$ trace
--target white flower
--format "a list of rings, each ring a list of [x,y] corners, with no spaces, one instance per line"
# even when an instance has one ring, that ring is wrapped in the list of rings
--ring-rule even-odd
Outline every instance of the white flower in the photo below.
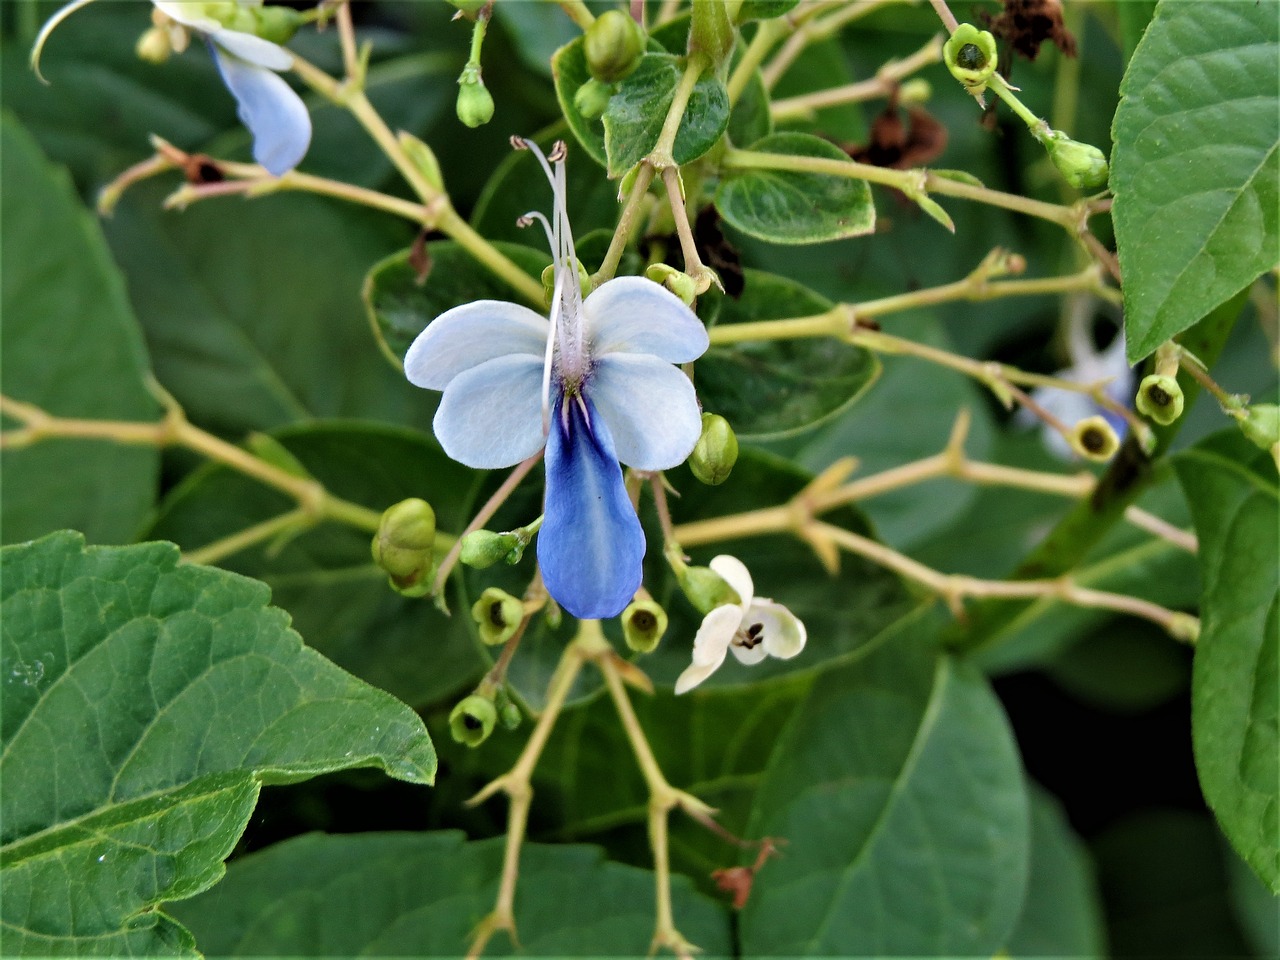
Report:
[[[706,615],[695,637],[692,664],[678,678],[675,687],[676,694],[684,693],[701,683],[721,666],[730,650],[739,661],[748,665],[759,663],[769,656],[781,659],[791,659],[803,650],[807,637],[804,624],[784,606],[769,599],[755,597],[753,581],[747,568],[736,557],[721,555],[711,560],[709,567],[729,584],[741,598],[741,603],[717,606]]]
[[[1085,324],[1073,323],[1069,331],[1069,353],[1072,366],[1053,374],[1057,378],[1078,384],[1092,384],[1108,380],[1105,390],[1108,396],[1119,404],[1128,405],[1133,399],[1134,377],[1126,359],[1124,331],[1118,331],[1112,343],[1103,351],[1096,350]],[[1102,416],[1116,432],[1118,437],[1123,438],[1127,430],[1127,422],[1113,410],[1100,406],[1088,394],[1052,387],[1039,387],[1031,392],[1031,398],[1069,429],[1089,417]],[[1045,424],[1042,431],[1043,442],[1052,453],[1062,459],[1073,459],[1075,455],[1068,441],[1057,431]],[[1020,412],[1019,419],[1025,424],[1038,423],[1034,416],[1025,410]]]

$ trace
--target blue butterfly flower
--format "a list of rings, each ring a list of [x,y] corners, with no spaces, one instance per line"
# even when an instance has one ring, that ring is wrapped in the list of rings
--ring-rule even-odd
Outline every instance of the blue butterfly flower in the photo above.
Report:
[[[708,348],[708,333],[694,313],[675,295],[647,279],[625,276],[607,281],[583,299],[567,211],[563,144],[557,144],[550,163],[532,143],[517,141],[535,153],[554,189],[552,221],[537,213],[528,217],[543,224],[554,255],[554,282],[549,319],[515,303],[483,299],[440,314],[416,339],[405,356],[405,374],[416,386],[444,391],[433,427],[447,455],[470,467],[489,469],[512,466],[546,448],[546,494],[536,553],[546,588],[557,602],[575,617],[597,619],[615,616],[625,608],[641,584],[645,539],[624,484],[620,463],[645,472],[671,468],[686,460],[701,434],[700,410],[691,382],[674,364],[693,361]]]

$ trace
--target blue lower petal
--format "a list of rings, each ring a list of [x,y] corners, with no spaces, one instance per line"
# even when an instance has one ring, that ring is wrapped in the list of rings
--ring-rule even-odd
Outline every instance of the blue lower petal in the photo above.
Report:
[[[567,429],[560,402],[554,405],[546,451],[546,491],[544,520],[538,536],[537,552],[544,583],[550,595],[569,613],[581,619],[604,619],[616,616],[629,604],[641,583],[645,541],[641,526],[627,494],[609,431],[588,400],[586,417],[577,401],[568,403]]]
[[[286,81],[271,70],[239,59],[211,41],[209,45],[225,84],[237,101],[239,118],[253,135],[253,153],[255,160],[274,176],[281,176],[297,165],[307,153],[312,133],[310,118],[304,103]]]

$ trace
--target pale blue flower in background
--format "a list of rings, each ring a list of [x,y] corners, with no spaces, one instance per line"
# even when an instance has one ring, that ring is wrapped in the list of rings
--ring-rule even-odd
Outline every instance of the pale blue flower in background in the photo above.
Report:
[[[554,282],[549,319],[522,305],[485,299],[453,308],[433,320],[408,349],[403,366],[410,382],[444,392],[433,423],[436,435],[448,456],[470,467],[490,469],[512,466],[546,448],[546,495],[536,554],[549,595],[574,616],[595,619],[617,616],[641,585],[645,540],[618,463],[643,471],[665,470],[685,461],[701,434],[700,411],[692,383],[675,364],[693,361],[708,348],[708,334],[696,315],[677,296],[643,277],[620,277],[607,281],[583,299],[567,211],[563,144],[551,151],[554,165],[529,141],[512,142],[534,152],[553,186],[554,206],[550,223],[540,214],[527,215],[545,227],[554,256]]]
[[[306,154],[312,135],[311,120],[302,99],[277,72],[293,67],[293,55],[283,47],[248,32],[230,29],[209,15],[211,11],[229,4],[213,4],[198,0],[152,0],[154,8],[174,23],[205,40],[226,86],[237,101],[239,117],[253,136],[253,156],[272,176],[280,176],[295,167]],[[68,16],[94,0],[74,0],[52,16],[42,29],[34,44],[31,59],[38,76],[40,55],[49,33]],[[241,8],[259,8],[262,0],[239,0]],[[186,43],[185,34],[179,28],[183,47]]]
[[[1136,380],[1126,358],[1123,329],[1118,330],[1109,346],[1099,352],[1094,346],[1087,318],[1082,315],[1078,322],[1074,317],[1068,329],[1068,351],[1072,366],[1054,373],[1055,377],[1075,383],[1090,384],[1107,381],[1105,392],[1115,402],[1124,406],[1132,405]],[[1038,387],[1029,394],[1034,401],[1070,428],[1091,416],[1102,416],[1122,440],[1128,429],[1127,421],[1113,410],[1101,406],[1086,394],[1054,387]],[[1047,424],[1042,426],[1042,440],[1051,453],[1062,459],[1072,459],[1076,456],[1067,440]],[[1019,417],[1024,424],[1041,422],[1024,409]]]

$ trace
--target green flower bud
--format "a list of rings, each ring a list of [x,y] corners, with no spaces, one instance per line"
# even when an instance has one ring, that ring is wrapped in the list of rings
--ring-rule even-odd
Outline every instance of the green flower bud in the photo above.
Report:
[[[645,276],[649,279],[664,286],[678,297],[688,306],[692,306],[697,295],[697,286],[692,277],[664,263],[656,263],[646,267]]]
[[[898,93],[898,102],[904,106],[915,104],[922,104],[928,102],[932,96],[932,85],[927,79],[917,77],[909,79],[900,85]]]
[[[459,79],[459,91],[456,104],[456,110],[459,120],[468,127],[475,128],[486,124],[493,117],[495,106],[492,96],[484,85],[478,67],[467,66]]]
[[[1069,184],[1080,189],[1090,190],[1100,188],[1106,185],[1109,173],[1107,160],[1102,151],[1092,145],[1075,141],[1061,131],[1053,131],[1051,136],[1043,141],[1052,161]]]
[[[709,413],[702,413],[702,432],[688,460],[690,468],[697,479],[706,485],[719,485],[727,479],[738,457],[738,443],[733,429],[723,417]]]
[[[520,547],[519,536],[513,533],[497,533],[483,529],[474,531],[463,538],[459,559],[465,565],[478,569],[484,569],[508,558],[512,551]]]
[[[1078,422],[1072,430],[1068,440],[1073,449],[1083,457],[1098,462],[1105,462],[1111,459],[1119,448],[1119,439],[1111,425],[1102,416],[1093,416]]]
[[[648,653],[654,650],[663,636],[668,625],[668,618],[662,607],[652,600],[638,600],[630,604],[621,615],[621,619],[625,641],[629,649],[641,653]]]
[[[1252,404],[1238,421],[1241,429],[1250,441],[1262,449],[1270,451],[1280,442],[1280,407],[1275,404]]]
[[[607,106],[613,91],[612,85],[590,78],[576,92],[574,96],[574,106],[582,116],[590,119],[601,115]]]
[[[990,32],[979,30],[971,24],[960,24],[943,46],[944,61],[952,75],[971,92],[980,92],[994,73],[998,65],[998,55],[995,37]]]
[[[635,69],[643,55],[646,41],[642,29],[630,16],[619,10],[609,10],[602,14],[587,28],[584,39],[585,55],[589,72],[593,78],[604,83],[613,83],[627,76]]]
[[[399,592],[409,596],[422,596],[429,592],[431,587],[430,577],[436,528],[434,512],[429,504],[419,498],[410,498],[390,507],[383,513],[379,528],[372,541],[371,550],[374,562],[388,573],[390,585]]]
[[[540,276],[543,288],[545,302],[549,307],[554,295],[555,268],[554,264],[546,267]],[[591,280],[590,275],[581,261],[576,260],[580,287],[583,297],[587,296],[591,291]]]
[[[699,567],[685,566],[676,570],[679,586],[693,606],[704,615],[719,606],[730,604],[741,604],[741,598],[733,588],[721,577],[708,567]]]
[[[506,730],[513,730],[519,727],[523,719],[523,715],[517,703],[513,701],[506,686],[498,686],[495,692],[495,703],[499,721]]]
[[[252,12],[255,23],[252,32],[263,39],[282,45],[291,39],[304,22],[301,12],[285,6],[272,5],[255,8]]]
[[[720,65],[731,53],[735,44],[735,33],[726,4],[721,0],[709,2],[691,2],[691,16],[688,49],[689,54],[701,52],[709,56],[713,65]]]
[[[472,607],[471,613],[478,626],[481,639],[486,644],[495,646],[503,644],[514,635],[523,620],[524,613],[522,601],[497,587],[486,588]]]
[[[414,166],[430,184],[438,189],[444,190],[443,178],[438,160],[430,147],[420,139],[405,131],[400,131],[397,137],[399,144],[408,158]]]
[[[168,30],[161,27],[152,27],[143,33],[136,44],[136,54],[141,60],[156,64],[165,63],[173,51]]]
[[[1183,412],[1185,400],[1183,393],[1175,377],[1153,374],[1143,378],[1137,393],[1135,403],[1139,412],[1161,425],[1166,426],[1177,420]]]
[[[455,741],[474,748],[480,745],[492,734],[498,719],[498,712],[492,700],[480,694],[471,694],[455,706],[449,717],[450,732]]]

